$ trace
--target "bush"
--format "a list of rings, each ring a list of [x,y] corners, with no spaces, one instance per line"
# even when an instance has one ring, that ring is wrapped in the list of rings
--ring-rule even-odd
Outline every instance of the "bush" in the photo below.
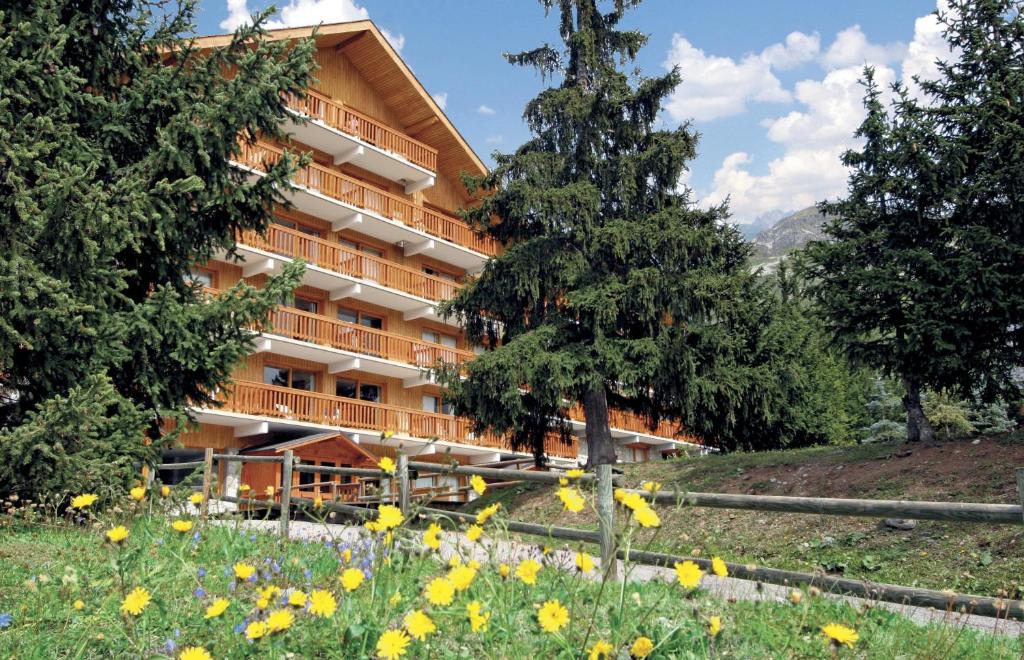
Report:
[[[966,402],[953,399],[947,392],[926,392],[922,402],[925,414],[937,437],[946,440],[955,439],[965,437],[975,432],[975,427],[971,424],[969,408]]]

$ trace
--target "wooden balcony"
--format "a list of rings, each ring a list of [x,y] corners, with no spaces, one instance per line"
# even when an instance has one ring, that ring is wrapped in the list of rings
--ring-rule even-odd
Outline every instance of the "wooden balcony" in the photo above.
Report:
[[[437,150],[381,122],[355,110],[343,103],[313,90],[306,90],[305,99],[291,94],[285,99],[289,107],[305,116],[316,119],[340,131],[356,137],[366,143],[401,156],[410,162],[432,172],[437,172]]]
[[[298,170],[293,180],[298,186],[341,204],[352,210],[349,216],[365,211],[427,235],[435,237],[485,256],[494,256],[499,246],[492,238],[478,235],[459,219],[414,203],[407,199],[380,189],[354,178],[318,164],[311,164]],[[261,173],[283,156],[283,149],[260,141],[253,144],[242,142],[236,157],[238,163]],[[375,228],[364,222],[358,231],[393,242],[396,237],[393,230],[385,227]],[[311,202],[306,209],[301,202],[293,199],[297,207],[316,216],[334,222],[336,218],[329,217],[329,212]],[[480,259],[467,259],[456,254],[438,254],[438,258],[468,268]]]
[[[245,231],[238,237],[239,242],[268,252],[301,259],[320,267],[352,277],[373,281],[387,287],[427,299],[440,301],[453,297],[460,284],[456,282],[438,277],[313,236],[279,225],[271,224],[264,236],[252,230]]]
[[[474,358],[473,352],[445,346],[371,328],[341,321],[291,308],[281,307],[270,313],[271,333],[338,349],[401,362],[421,368],[429,368],[441,362],[460,364]]]
[[[478,447],[492,448],[497,451],[513,451],[507,439],[490,435],[472,437],[469,420],[417,410],[246,381],[239,381],[230,386],[230,390],[219,394],[224,410],[248,415],[300,421],[335,427],[362,429],[376,432],[389,431],[427,440],[432,439]],[[552,436],[546,444],[548,455],[565,458],[575,458],[579,449],[575,438],[571,445],[564,445]]]
[[[640,416],[630,412],[609,408],[609,425],[614,430],[619,430],[676,440],[701,444],[699,439],[689,434],[679,432],[678,427],[675,423],[668,420],[662,420],[653,431],[646,421]],[[582,423],[586,421],[582,405],[577,404],[569,408],[567,412],[569,419]]]

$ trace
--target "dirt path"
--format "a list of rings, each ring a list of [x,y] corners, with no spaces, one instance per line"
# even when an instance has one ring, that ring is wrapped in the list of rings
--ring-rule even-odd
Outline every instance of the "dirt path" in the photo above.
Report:
[[[855,607],[881,607],[897,613],[919,624],[939,624],[959,627],[964,626],[991,633],[1019,636],[1024,632],[1024,622],[1003,620],[981,616],[951,613],[934,609],[895,604],[849,596],[827,594],[831,597],[844,600]],[[497,561],[513,564],[526,557],[539,558],[539,545],[511,541],[488,541],[482,544],[469,543],[462,534],[447,532],[442,534],[441,557],[446,560],[458,553],[464,560]],[[785,587],[735,578],[704,575],[701,587],[711,595],[724,599],[785,602],[791,590]],[[352,542],[359,538],[362,527],[301,521],[293,521],[290,525],[290,538],[314,541],[325,540]],[[666,568],[632,564],[626,578],[631,581],[644,582],[655,580],[675,581],[674,571]],[[575,551],[559,549],[551,552],[547,558],[547,562],[565,570],[573,570]],[[278,521],[246,521],[242,524],[254,530],[277,533]],[[619,572],[624,573],[624,564],[620,561]]]

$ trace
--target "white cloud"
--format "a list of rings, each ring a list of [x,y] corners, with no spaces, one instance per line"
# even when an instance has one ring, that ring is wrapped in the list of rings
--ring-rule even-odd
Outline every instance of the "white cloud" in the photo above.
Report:
[[[940,73],[936,63],[943,60],[948,61],[954,59],[954,54],[942,35],[942,27],[936,16],[930,14],[916,19],[914,36],[908,47],[902,62],[902,70],[903,80],[913,94],[920,96],[920,89],[913,79],[916,76],[923,80],[936,79]],[[946,0],[938,0],[937,7],[940,12],[946,13],[951,10]]]
[[[286,27],[313,26],[322,23],[333,23],[365,20],[369,18],[369,12],[352,0],[289,0],[287,4],[281,7],[275,18],[268,20],[265,26],[269,29],[277,29]],[[221,29],[231,31],[243,24],[250,22],[252,12],[247,6],[247,0],[226,0],[228,15],[220,24]],[[397,51],[401,51],[405,42],[404,35],[392,33],[382,28],[382,33]]]
[[[785,43],[772,44],[763,51],[761,57],[777,70],[789,69],[814,59],[820,51],[820,36],[816,33],[809,35],[796,31],[786,36]]]
[[[491,135],[486,138],[486,142],[489,144],[500,144],[503,140],[503,135]]]
[[[791,97],[771,71],[771,64],[765,56],[753,54],[746,56],[738,62],[732,58],[707,55],[679,34],[674,34],[671,48],[664,63],[666,68],[679,66],[683,81],[668,99],[665,108],[674,120],[685,121],[692,118],[698,121],[706,121],[741,113],[745,110],[748,101],[774,102],[789,102]]]
[[[823,66],[827,69],[835,69],[850,66],[862,67],[865,63],[878,64],[884,64],[901,59],[906,51],[906,45],[900,42],[895,42],[891,44],[876,44],[869,41],[859,25],[854,25],[838,33],[835,40],[824,54],[821,60]]]
[[[445,110],[446,108],[448,97],[448,92],[439,92],[432,94],[432,97],[441,109],[441,110]]]
[[[476,111],[480,114],[488,115],[492,115],[497,114],[495,110],[487,105],[481,104]]]

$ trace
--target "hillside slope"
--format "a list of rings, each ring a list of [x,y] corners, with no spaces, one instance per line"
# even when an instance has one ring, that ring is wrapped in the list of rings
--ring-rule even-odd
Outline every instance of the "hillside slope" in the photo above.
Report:
[[[661,507],[662,528],[633,545],[702,556],[719,555],[729,560],[812,572],[818,571],[877,581],[987,595],[1021,597],[1024,568],[1024,531],[1020,527],[922,521],[911,531],[892,530],[876,520],[827,516]],[[1018,503],[1013,469],[1024,465],[1024,433],[988,439],[915,447],[898,443],[691,458],[623,467],[627,483],[637,488],[645,480],[659,481],[668,490],[855,498]],[[515,490],[491,493],[469,506],[475,508],[500,497],[515,520],[594,528],[597,519],[589,508],[579,515],[565,512],[551,490],[518,486]]]
[[[826,218],[816,207],[812,206],[781,218],[770,227],[757,234],[753,240],[755,251],[752,260],[754,265],[763,267],[770,271],[775,269],[780,261],[793,251],[801,248],[811,241],[825,239],[826,237],[822,228]]]

